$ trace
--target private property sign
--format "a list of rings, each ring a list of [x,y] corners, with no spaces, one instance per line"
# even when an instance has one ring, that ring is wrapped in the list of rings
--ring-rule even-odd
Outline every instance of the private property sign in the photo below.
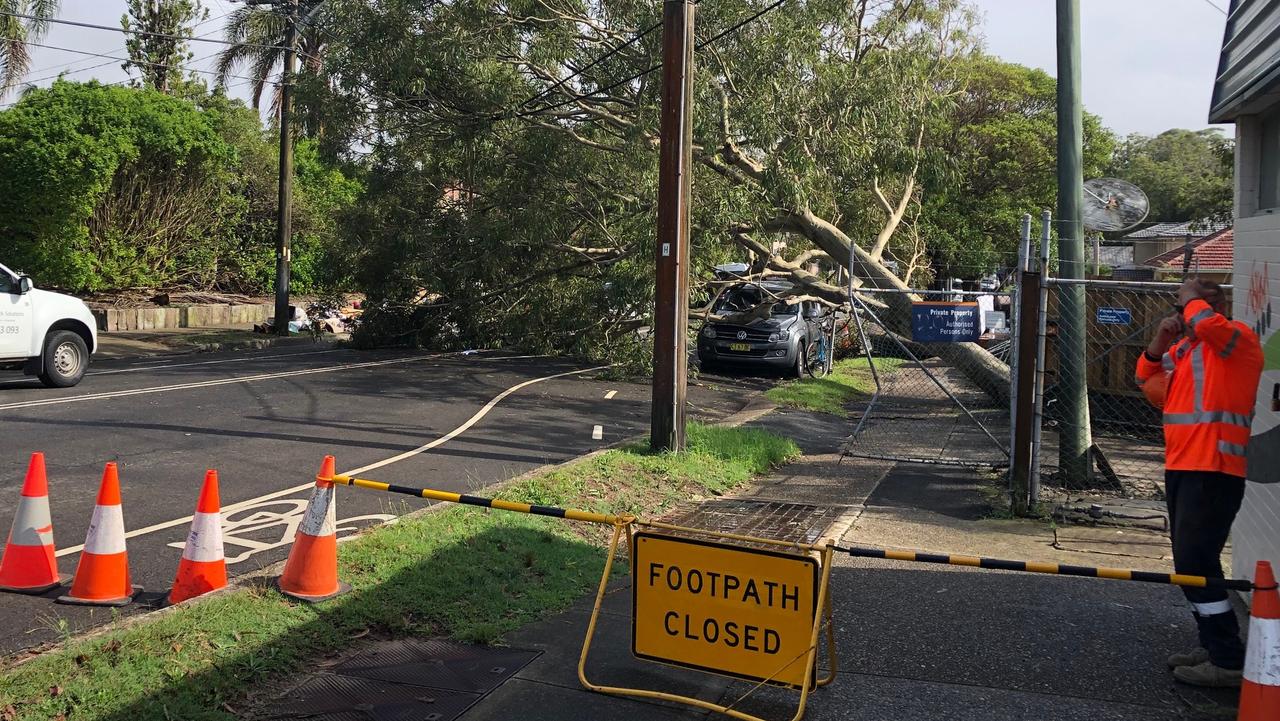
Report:
[[[980,306],[975,302],[940,302],[925,301],[912,303],[912,339],[917,342],[976,342],[982,333],[979,320]]]
[[[1106,324],[1127,325],[1132,323],[1132,314],[1130,310],[1126,308],[1112,307],[1098,307],[1095,314],[1097,323],[1102,324]]]
[[[818,564],[812,557],[643,532],[633,538],[633,653],[640,658],[751,680],[798,688],[804,683],[817,608]]]

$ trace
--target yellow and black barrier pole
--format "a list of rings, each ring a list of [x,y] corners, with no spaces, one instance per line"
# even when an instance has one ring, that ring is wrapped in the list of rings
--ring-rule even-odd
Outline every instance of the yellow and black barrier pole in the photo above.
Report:
[[[1220,588],[1244,591],[1253,591],[1252,581],[1242,579],[1229,579],[1101,567],[1090,567],[1056,563],[998,559],[974,556],[943,554],[909,550],[895,550],[882,548],[833,546],[833,550],[856,557],[973,567],[987,569],[1134,581],[1200,588]]]
[[[627,525],[635,520],[631,517],[597,513],[573,509],[568,509],[515,502],[430,489],[409,487],[343,475],[335,475],[331,477],[317,479],[337,484],[420,497],[425,499],[537,515],[615,526]]]

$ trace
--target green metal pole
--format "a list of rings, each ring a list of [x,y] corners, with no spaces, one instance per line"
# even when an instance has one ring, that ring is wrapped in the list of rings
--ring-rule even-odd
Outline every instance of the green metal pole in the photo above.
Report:
[[[1064,278],[1083,278],[1086,263],[1081,207],[1083,199],[1083,133],[1082,120],[1079,0],[1057,0],[1057,115],[1059,275]],[[1061,409],[1059,466],[1064,481],[1072,485],[1089,480],[1091,467],[1089,450],[1092,446],[1087,391],[1087,375],[1085,345],[1085,288],[1078,285],[1059,286],[1059,401]]]

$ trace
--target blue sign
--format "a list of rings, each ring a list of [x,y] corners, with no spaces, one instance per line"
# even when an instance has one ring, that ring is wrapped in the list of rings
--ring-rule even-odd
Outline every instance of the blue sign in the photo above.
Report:
[[[1096,319],[1099,324],[1107,324],[1128,325],[1132,323],[1132,314],[1130,310],[1126,308],[1102,307],[1096,308]]]
[[[919,302],[912,304],[912,337],[914,341],[923,343],[942,342],[976,342],[981,335],[980,320],[980,307],[977,303]]]

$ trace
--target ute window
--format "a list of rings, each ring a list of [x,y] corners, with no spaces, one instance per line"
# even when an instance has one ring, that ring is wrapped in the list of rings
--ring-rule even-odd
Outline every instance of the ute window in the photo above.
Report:
[[[17,293],[18,285],[14,278],[7,273],[0,271],[0,293],[6,293],[13,294]]]
[[[764,302],[766,298],[759,289],[753,287],[728,289],[720,298],[713,311],[718,314],[737,313],[749,311]],[[789,305],[783,301],[774,304],[771,310],[771,315],[794,315],[799,312],[800,304]]]

